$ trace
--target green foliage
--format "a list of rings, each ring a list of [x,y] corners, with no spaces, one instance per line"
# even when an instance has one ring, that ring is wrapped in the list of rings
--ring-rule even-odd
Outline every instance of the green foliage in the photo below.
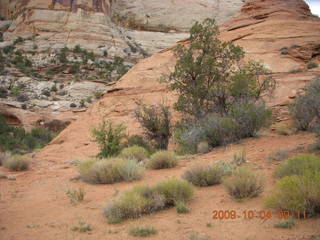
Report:
[[[41,148],[45,145],[52,140],[52,133],[48,130],[41,128],[35,128],[30,131],[32,132],[26,132],[24,128],[11,126],[7,124],[4,118],[0,114],[0,150],[5,151],[12,151],[16,153],[20,153],[29,152],[37,148]]]
[[[144,139],[141,135],[131,135],[126,137],[126,142],[124,143],[124,147],[138,146],[142,147],[148,151],[148,152],[152,153],[154,150]]]
[[[171,135],[172,135],[171,130],[171,114],[168,106],[161,104],[148,106],[141,103],[139,103],[139,107],[135,110],[135,115],[137,119],[141,125],[144,131],[146,138],[154,142],[156,149],[167,149]]]
[[[303,154],[289,159],[278,167],[274,173],[274,175],[278,178],[282,178],[286,176],[298,175],[302,175],[304,172],[309,170],[314,171],[320,171],[320,157],[317,156],[312,154]]]
[[[13,155],[3,160],[3,166],[7,168],[12,171],[20,171],[27,170],[29,166],[30,160],[29,158],[23,155]]]
[[[12,53],[14,51],[15,47],[12,45],[8,45],[10,46],[6,46],[3,48],[3,52],[6,54]]]
[[[294,121],[296,127],[300,130],[309,130],[311,127],[311,123],[315,118],[319,119],[320,117],[320,78],[315,78],[307,87],[307,89],[304,95],[297,97],[290,108],[292,117]]]
[[[180,214],[185,214],[190,212],[189,208],[186,206],[184,202],[178,202],[175,204],[176,210],[176,212]]]
[[[20,37],[18,37],[15,39],[13,44],[16,45],[16,44],[24,42],[24,39],[23,38],[19,36]]]
[[[235,198],[238,199],[242,199],[255,197],[257,196],[263,191],[264,185],[262,178],[257,174],[247,167],[239,167],[239,168],[235,170],[231,176],[227,177],[223,180],[223,183],[227,189],[229,194]]]
[[[141,161],[145,160],[149,155],[148,151],[142,147],[135,145],[134,146],[128,147],[123,149],[120,154],[121,157],[127,159],[135,159],[140,162]]]
[[[169,151],[167,151],[161,150],[163,151],[159,151],[151,155],[151,156],[146,162],[147,167],[153,169],[157,169],[172,168],[176,166],[178,162],[178,160],[176,156],[173,152]]]
[[[221,164],[213,164],[209,166],[204,165],[200,164],[195,164],[190,167],[184,172],[183,177],[185,179],[191,183],[196,186],[202,187],[215,185],[216,184],[220,184],[222,180],[222,177],[227,173]]]
[[[72,65],[69,70],[69,73],[73,74],[78,73],[80,68],[80,64],[78,63],[76,63]]]
[[[312,216],[320,212],[320,171],[312,171],[304,171],[303,175],[296,175],[286,176],[278,180],[276,187],[270,195],[266,197],[265,202],[266,206],[272,208],[279,210],[286,210],[291,212],[298,216],[299,212],[305,211],[309,215],[307,216]]]
[[[67,47],[65,47],[61,49],[58,55],[58,59],[60,63],[67,63],[67,61],[68,63],[67,54],[69,50]]]
[[[274,225],[275,228],[288,228],[290,229],[294,227],[295,226],[295,222],[293,218],[291,216],[289,219],[285,220],[283,220],[275,224]]]
[[[0,87],[0,98],[7,98],[8,94],[8,92],[6,88],[2,87]]]
[[[185,181],[173,178],[157,184],[153,186],[145,186],[143,185],[134,187],[130,190],[125,192],[116,199],[111,202],[104,210],[104,214],[108,219],[110,223],[117,223],[125,220],[131,218],[137,218],[143,215],[158,211],[167,207],[173,206],[179,202],[188,202],[191,198],[193,194],[193,190],[191,185]]]
[[[93,160],[88,160],[80,162],[78,166],[81,178],[85,181],[90,183],[97,184],[111,184],[116,182],[125,181],[131,181],[136,180],[142,178],[144,171],[144,167],[138,164],[137,160],[129,159],[105,159],[97,161]]]
[[[153,227],[146,226],[142,227],[133,227],[129,230],[129,234],[136,237],[145,237],[156,234],[157,232],[157,230]]]
[[[307,69],[311,69],[316,68],[320,65],[318,63],[314,61],[311,61],[307,63]]]
[[[120,153],[121,149],[121,140],[125,138],[124,131],[126,129],[122,124],[118,124],[116,125],[109,121],[103,121],[98,127],[93,129],[92,132],[93,138],[94,136],[94,141],[98,143],[99,145],[100,151],[97,157],[101,158],[105,158],[117,155]]]
[[[219,31],[218,27],[213,19],[206,19],[202,23],[196,22],[190,30],[190,48],[180,44],[175,50],[175,55],[178,59],[174,71],[167,80],[172,90],[178,91],[178,100],[175,106],[176,110],[198,119],[202,118],[208,114],[214,112],[223,115],[228,112],[230,107],[235,103],[241,101],[254,101],[260,98],[260,96],[273,90],[275,86],[274,80],[270,76],[263,77],[259,81],[259,76],[264,75],[268,75],[269,71],[264,68],[262,64],[252,61],[245,65],[239,66],[240,61],[244,58],[244,52],[241,47],[237,46],[230,42],[223,42],[218,39]]]

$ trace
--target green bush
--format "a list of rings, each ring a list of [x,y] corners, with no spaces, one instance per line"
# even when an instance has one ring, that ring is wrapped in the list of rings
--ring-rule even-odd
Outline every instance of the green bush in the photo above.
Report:
[[[320,65],[318,63],[314,61],[311,61],[307,63],[307,69],[311,69],[316,68]]]
[[[20,171],[27,170],[29,166],[30,160],[28,157],[21,155],[13,155],[7,158],[3,161],[3,166],[11,170],[12,171]]]
[[[149,152],[152,153],[154,150],[144,139],[141,135],[131,135],[126,137],[126,142],[122,145],[125,147],[139,146],[144,148],[145,149]]]
[[[116,182],[125,181],[131,181],[141,179],[143,175],[144,171],[144,167],[138,164],[137,160],[129,159],[105,159],[100,161],[92,160],[88,160],[80,162],[78,166],[81,179],[87,182],[95,184],[111,184]]]
[[[270,195],[266,197],[265,202],[266,206],[272,208],[279,210],[286,210],[291,212],[298,216],[299,212],[305,211],[308,215],[308,216],[312,216],[320,212],[320,171],[312,171],[308,170],[310,171],[306,171],[301,175],[297,175],[287,176],[279,180],[278,181],[275,189]]]
[[[157,230],[153,227],[145,226],[143,227],[134,227],[129,230],[129,234],[133,236],[147,237],[148,236],[153,235],[157,233]]]
[[[201,154],[205,154],[209,152],[210,152],[210,147],[207,141],[204,141],[200,142],[197,146],[197,153]]]
[[[180,214],[185,214],[190,212],[189,208],[186,206],[184,202],[178,202],[175,204],[176,210],[176,212]]]
[[[104,215],[108,217],[109,223],[117,223],[125,220],[131,218],[136,218],[140,217],[145,214],[149,214],[174,205],[179,202],[188,202],[191,198],[193,194],[193,190],[191,185],[187,181],[179,180],[174,178],[157,184],[153,186],[135,186],[130,190],[125,192],[117,198],[108,204],[104,210]]]
[[[306,171],[310,170],[315,171],[320,171],[320,157],[317,156],[312,154],[303,154],[289,159],[278,167],[274,173],[275,177],[281,178],[287,176],[297,175],[301,175]]]
[[[185,179],[191,183],[196,186],[202,187],[209,186],[221,183],[222,179],[222,178],[225,174],[225,171],[220,164],[215,164],[208,166],[203,165],[199,164],[195,164],[188,168],[184,173],[183,178]]]
[[[126,129],[122,124],[114,125],[112,122],[108,121],[104,121],[98,126],[100,127],[92,129],[92,134],[94,138],[94,141],[98,142],[100,150],[100,151],[97,156],[99,158],[105,158],[114,156],[119,154],[121,150],[121,142],[125,137],[124,133],[122,132]]]
[[[12,45],[8,45],[10,46],[6,46],[3,48],[3,52],[6,54],[12,53],[14,51],[15,47]]]
[[[235,198],[238,199],[250,198],[258,196],[263,190],[264,184],[262,179],[259,175],[254,173],[252,170],[247,167],[239,167],[239,168],[235,170],[233,174],[231,176],[227,177],[223,180],[223,183],[227,189],[229,194]]]
[[[169,140],[172,134],[171,131],[171,114],[168,106],[161,104],[149,106],[139,103],[139,107],[135,111],[135,116],[141,125],[144,131],[145,136],[148,140],[153,141],[156,149],[168,149]]]
[[[319,119],[320,117],[320,78],[317,78],[308,85],[305,94],[297,97],[290,107],[290,111],[296,127],[300,130],[307,130],[311,129],[311,124],[314,119]]]
[[[147,167],[151,169],[157,169],[172,168],[176,166],[178,162],[178,160],[176,156],[173,152],[169,151],[167,151],[161,150],[163,151],[159,151],[151,155],[151,156],[146,162]]]
[[[142,147],[138,146],[132,146],[123,149],[120,154],[121,157],[127,159],[135,159],[140,162],[141,161],[145,160],[148,156],[149,154],[147,150]]]

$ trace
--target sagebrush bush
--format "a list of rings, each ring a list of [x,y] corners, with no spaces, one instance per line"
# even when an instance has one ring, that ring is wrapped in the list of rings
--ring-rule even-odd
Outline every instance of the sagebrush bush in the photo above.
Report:
[[[264,185],[263,180],[259,175],[253,172],[250,168],[246,167],[239,167],[239,168],[235,170],[231,176],[227,177],[223,180],[223,183],[228,191],[229,194],[235,198],[238,199],[250,198],[258,196],[263,190]]]
[[[319,119],[320,117],[320,78],[318,78],[314,80],[307,86],[307,89],[304,95],[298,96],[292,104],[290,108],[290,111],[296,127],[300,130],[308,130],[312,128],[311,124],[315,119]]]
[[[102,121],[98,128],[95,128],[92,130],[92,134],[94,138],[94,141],[98,142],[100,150],[100,151],[97,156],[99,158],[105,158],[115,156],[119,154],[121,150],[121,142],[125,137],[124,133],[123,133],[126,128],[121,124],[116,125],[109,121]]]
[[[184,202],[178,202],[175,204],[176,210],[176,212],[180,214],[185,214],[190,212],[189,208],[188,208]]]
[[[151,155],[151,156],[146,162],[146,166],[149,168],[153,169],[157,169],[172,168],[176,166],[178,162],[177,156],[172,152],[170,151],[161,150],[163,151],[159,151]]]
[[[136,159],[138,161],[142,161],[146,159],[149,155],[148,151],[142,147],[136,145],[134,146],[128,147],[123,149],[120,154],[121,157],[127,159]]]
[[[308,170],[301,175],[297,175],[287,176],[279,180],[278,181],[275,189],[270,195],[266,197],[265,202],[266,206],[272,208],[279,210],[287,210],[296,215],[301,211],[306,211],[310,217],[311,216],[320,213],[320,171],[314,171]]]
[[[179,202],[188,202],[191,198],[193,194],[193,190],[191,184],[183,180],[173,178],[157,184],[153,186],[147,186],[143,185],[134,187],[130,190],[123,193],[117,198],[108,204],[104,210],[104,215],[108,217],[109,223],[116,223],[131,218],[137,218],[143,215],[158,211],[167,207],[173,206]]]
[[[13,155],[7,158],[3,161],[3,166],[11,170],[12,171],[21,171],[26,170],[29,168],[30,160],[27,156],[21,155]]]
[[[196,186],[205,187],[205,186],[209,186],[221,183],[223,177],[225,173],[225,171],[220,164],[215,164],[208,166],[200,164],[195,164],[190,167],[184,172],[183,177],[185,179],[189,182]]]
[[[115,159],[92,160],[88,160],[80,162],[78,166],[80,175],[83,180],[90,183],[99,184],[109,184],[122,181],[131,181],[136,180],[142,178],[144,171],[144,167],[138,164],[137,160],[131,159],[121,159],[113,158]]]
[[[204,141],[200,142],[197,146],[197,153],[201,154],[205,154],[209,152],[210,152],[210,147],[207,141]]]
[[[126,137],[126,142],[122,145],[125,147],[139,146],[144,148],[145,149],[150,153],[154,151],[152,148],[144,138],[140,135],[131,135]]]
[[[302,154],[289,159],[278,167],[274,173],[274,176],[281,178],[286,176],[297,175],[302,175],[305,171],[309,170],[316,171],[320,171],[320,157],[317,156],[312,154]]]

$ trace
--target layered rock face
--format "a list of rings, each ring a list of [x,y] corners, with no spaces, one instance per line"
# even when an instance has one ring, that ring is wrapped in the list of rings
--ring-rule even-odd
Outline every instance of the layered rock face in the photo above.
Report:
[[[64,46],[72,47],[78,44],[97,53],[108,51],[110,56],[119,56],[137,59],[169,46],[182,39],[187,37],[186,33],[193,23],[206,17],[215,17],[221,23],[229,19],[237,13],[243,3],[242,0],[225,1],[215,0],[205,0],[171,1],[167,0],[163,1],[150,0],[146,1],[92,0],[33,0],[15,1],[1,0],[0,7],[1,16],[14,20],[4,38],[11,41],[20,35],[25,36],[35,35],[40,50],[51,48],[60,48]]]
[[[247,59],[254,59],[260,61],[273,72],[273,76],[277,82],[277,87],[273,97],[266,102],[273,110],[278,121],[288,118],[286,105],[296,96],[299,91],[303,91],[305,84],[320,74],[320,67],[308,70],[306,65],[309,60],[319,61],[319,45],[320,19],[312,16],[307,5],[301,0],[251,0],[244,5],[239,16],[221,26],[221,39],[234,42],[245,49]],[[65,157],[77,156],[82,157],[96,154],[97,150],[96,145],[90,141],[90,129],[100,122],[102,118],[108,119],[118,123],[124,123],[128,128],[129,134],[138,133],[139,125],[134,117],[133,111],[137,106],[135,101],[139,99],[148,104],[152,104],[164,101],[171,105],[177,97],[168,90],[165,84],[159,83],[158,79],[164,74],[167,74],[174,69],[175,59],[171,49],[167,49],[141,61],[130,70],[115,86],[116,91],[107,95],[96,103],[76,121],[66,129],[48,146],[40,153],[39,157],[46,157],[55,156],[56,162],[61,160],[55,153],[59,150],[62,161]],[[187,40],[179,44],[188,44]],[[282,50],[287,48],[287,52]]]

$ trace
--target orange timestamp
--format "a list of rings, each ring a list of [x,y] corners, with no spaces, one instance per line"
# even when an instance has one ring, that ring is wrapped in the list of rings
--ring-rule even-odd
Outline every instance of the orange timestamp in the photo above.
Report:
[[[292,216],[296,216],[299,219],[306,219],[307,215],[306,211],[299,211],[295,214],[291,213],[290,211],[282,210],[275,213],[270,210],[245,210],[241,211],[233,210],[213,210],[212,213],[212,219],[221,220],[235,219],[240,218],[249,219],[261,219],[265,220],[270,219],[274,217],[276,217],[279,219],[286,219]]]

